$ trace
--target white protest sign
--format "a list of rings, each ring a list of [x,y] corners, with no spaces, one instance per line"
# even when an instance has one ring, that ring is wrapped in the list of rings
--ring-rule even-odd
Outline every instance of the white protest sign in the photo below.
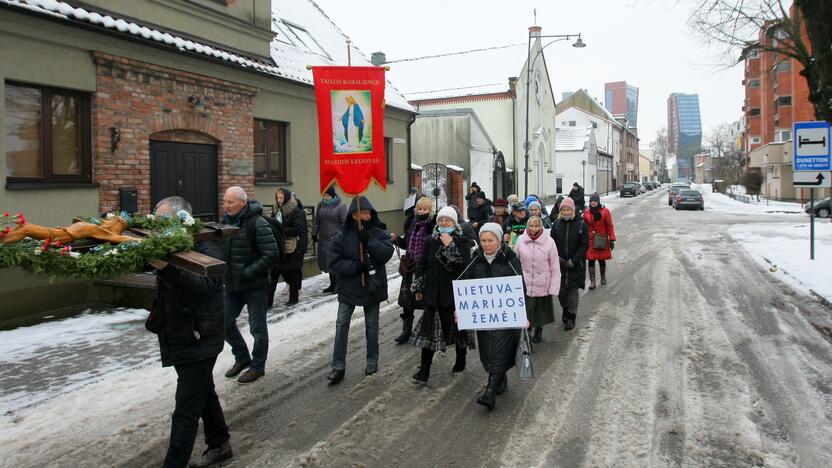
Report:
[[[501,277],[467,280],[458,280],[453,282],[454,297],[458,319],[458,329],[463,330],[485,330],[519,328],[526,328],[527,322],[523,284],[522,276],[507,276]]]

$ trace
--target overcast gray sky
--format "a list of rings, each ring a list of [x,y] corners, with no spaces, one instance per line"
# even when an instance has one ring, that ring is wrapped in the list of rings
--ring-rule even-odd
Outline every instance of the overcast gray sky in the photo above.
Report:
[[[699,93],[704,133],[720,123],[736,121],[740,116],[743,97],[741,66],[725,70],[716,66],[718,50],[707,47],[687,29],[686,21],[690,9],[683,3],[674,7],[674,0],[547,0],[422,0],[418,1],[368,0],[317,0],[318,4],[367,56],[376,49],[386,52],[388,60],[483,47],[527,42],[528,28],[533,22],[532,9],[537,8],[537,22],[546,34],[582,33],[588,47],[576,50],[564,42],[550,45],[544,53],[557,100],[563,92],[583,88],[602,102],[604,82],[624,80],[640,88],[638,126],[643,145],[650,142],[658,129],[666,125],[666,100],[671,92]],[[392,65],[388,76],[399,91],[410,92],[506,82],[508,77],[518,75],[525,59],[525,48],[521,46],[492,52]]]

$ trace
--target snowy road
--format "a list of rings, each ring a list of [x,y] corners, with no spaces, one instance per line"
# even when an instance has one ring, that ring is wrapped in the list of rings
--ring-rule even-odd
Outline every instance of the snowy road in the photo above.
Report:
[[[492,413],[474,402],[486,378],[474,354],[465,373],[451,376],[452,355],[437,357],[429,385],[415,385],[410,378],[418,363],[418,350],[392,342],[399,330],[398,307],[392,302],[381,309],[381,372],[368,378],[363,375],[364,336],[361,312],[353,320],[346,380],[334,389],[325,384],[334,333],[335,303],[316,294],[321,280],[305,283],[306,303],[288,313],[273,314],[270,320],[271,347],[266,377],[253,386],[240,386],[220,376],[232,359],[226,349],[215,370],[217,387],[231,429],[236,458],[227,466],[695,466],[832,466],[832,313],[813,298],[791,290],[749,256],[728,234],[734,224],[801,222],[801,215],[716,210],[676,212],[667,206],[664,189],[631,199],[609,199],[619,239],[606,286],[582,296],[577,328],[568,333],[552,325],[545,330],[543,343],[535,348],[536,379],[520,383],[511,372],[508,392],[499,399]],[[83,316],[49,346],[41,348],[23,331],[0,332],[3,365],[0,374],[0,462],[1,466],[157,466],[164,453],[176,375],[154,361],[154,336],[141,332],[142,313],[123,310],[108,326],[97,316]],[[56,330],[31,327],[44,340],[52,340]],[[392,298],[398,284],[390,265]]]

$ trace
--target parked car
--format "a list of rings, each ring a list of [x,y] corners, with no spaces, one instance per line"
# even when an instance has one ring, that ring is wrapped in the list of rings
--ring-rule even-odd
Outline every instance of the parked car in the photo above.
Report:
[[[704,199],[701,193],[697,190],[688,190],[682,189],[676,197],[674,205],[676,210],[683,209],[691,209],[704,210]]]
[[[633,182],[625,182],[622,187],[620,191],[620,197],[623,198],[627,196],[631,196],[636,197],[639,193],[639,189],[637,184]]]
[[[637,184],[639,191],[641,194],[646,193],[646,189],[644,185],[641,183],[637,183]]]
[[[830,204],[831,197],[826,197],[815,201],[814,204],[814,212],[816,217],[829,218],[832,213],[832,207]],[[808,203],[804,205],[804,211],[808,214],[810,213],[811,205]]]
[[[668,190],[668,205],[673,206],[676,198],[681,190],[689,190],[690,186],[686,184],[682,184],[674,183]]]
[[[647,189],[647,190],[651,191],[657,188],[657,186],[655,182],[651,181],[648,181],[644,184]]]

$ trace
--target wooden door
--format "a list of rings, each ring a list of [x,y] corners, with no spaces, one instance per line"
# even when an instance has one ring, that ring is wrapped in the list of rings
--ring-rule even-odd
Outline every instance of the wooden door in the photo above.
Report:
[[[151,201],[154,207],[159,200],[169,196],[182,196],[190,202],[194,216],[207,221],[216,221],[218,214],[217,146],[211,145],[156,141],[150,141],[151,165]]]

